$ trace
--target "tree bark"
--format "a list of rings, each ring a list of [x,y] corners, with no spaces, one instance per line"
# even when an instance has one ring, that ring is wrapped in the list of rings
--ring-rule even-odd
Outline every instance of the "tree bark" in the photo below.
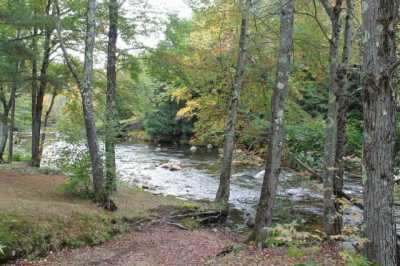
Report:
[[[8,162],[12,163],[13,159],[14,135],[15,122],[15,118],[16,98],[16,93],[19,86],[19,82],[18,77],[20,69],[20,62],[17,62],[16,65],[15,69],[15,73],[16,77],[15,76],[12,84],[12,88],[11,92],[9,106],[10,104],[10,119],[9,134],[8,155]]]
[[[8,124],[7,119],[8,121],[8,116],[5,116],[3,114],[0,120],[0,163],[3,163],[4,161],[4,154],[7,143],[8,135]]]
[[[96,199],[99,201],[105,201],[103,164],[99,149],[97,137],[97,129],[96,131],[94,112],[92,98],[92,89],[93,67],[93,55],[95,42],[96,28],[96,0],[88,0],[87,13],[87,24],[85,44],[85,51],[84,72],[82,86],[80,89],[81,93],[85,125],[89,150],[91,159],[93,182],[93,187]]]
[[[269,133],[268,149],[266,161],[265,174],[255,221],[254,237],[257,245],[261,248],[267,236],[267,227],[271,225],[273,213],[274,202],[276,194],[279,178],[283,145],[284,127],[285,101],[289,88],[289,78],[292,59],[293,41],[294,5],[294,0],[288,0],[281,6],[280,43],[278,57],[276,79],[276,85],[274,89],[271,106],[272,106],[272,116],[271,127]]]
[[[115,152],[115,146],[118,130],[118,126],[116,106],[116,74],[117,49],[118,25],[118,0],[109,0],[109,19],[108,48],[107,71],[107,83],[106,112],[105,146],[106,158],[106,188],[108,193],[116,189],[116,175]]]
[[[328,15],[329,15],[331,24],[331,32],[329,58],[329,69],[330,75],[329,92],[328,109],[326,127],[324,154],[325,165],[323,182],[324,200],[324,214],[323,218],[324,222],[324,230],[327,235],[335,235],[341,233],[342,217],[339,212],[339,207],[334,195],[334,183],[336,171],[336,149],[337,143],[338,121],[337,94],[339,89],[338,78],[338,61],[339,59],[338,52],[341,28],[340,17],[343,0],[338,0],[333,7],[330,3],[324,6]]]
[[[232,95],[229,108],[228,119],[225,129],[223,155],[223,160],[221,168],[220,182],[215,201],[221,204],[224,209],[228,210],[230,190],[230,182],[232,166],[233,155],[235,144],[235,131],[240,94],[242,87],[246,61],[248,32],[248,23],[251,4],[251,0],[246,0],[245,6],[241,8],[242,12],[241,31],[240,30],[239,49],[236,67],[236,71],[233,83]]]
[[[396,49],[396,39],[395,32],[400,0],[365,0],[362,7],[363,31],[363,85],[364,131],[363,154],[364,214],[364,233],[368,240],[365,246],[365,251],[368,258],[383,266],[397,266],[396,247],[396,234],[393,210],[394,175],[393,171],[395,138],[395,91],[394,68],[397,62]]]
[[[43,131],[41,135],[40,144],[40,157],[42,157],[44,146],[45,141],[46,137],[46,129],[48,125],[48,121],[51,113],[54,106],[55,100],[57,96],[58,95],[56,91],[54,91],[51,99],[50,104],[47,111],[46,112],[44,119],[43,127]]]
[[[33,136],[35,131],[35,127],[36,113],[36,104],[38,89],[38,66],[37,57],[36,59],[38,48],[37,39],[36,35],[38,34],[38,30],[35,26],[33,29],[33,36],[31,45],[32,51],[32,61],[31,59],[32,67],[32,77],[31,88],[32,86],[31,97],[32,100],[31,105],[31,116],[32,120],[31,129],[32,133],[31,154],[31,165],[35,167],[34,157],[35,152],[36,154],[36,144],[32,142],[37,139]]]
[[[352,29],[354,13],[354,0],[346,0],[346,12],[344,36],[344,44],[343,48],[342,61],[338,69],[337,77],[338,81],[337,102],[337,134],[335,166],[336,170],[333,188],[336,198],[340,198],[344,196],[343,188],[344,184],[344,162],[346,139],[347,120],[349,100],[349,77],[351,73],[349,69],[350,65],[350,59],[352,51],[353,30]],[[340,205],[337,211],[342,216]]]
[[[32,120],[32,160],[31,164],[35,167],[40,167],[41,157],[40,146],[42,117],[43,109],[43,105],[44,97],[47,85],[47,72],[49,65],[51,46],[51,37],[53,30],[52,28],[45,28],[45,37],[43,49],[43,55],[42,64],[40,72],[40,81],[33,100],[35,103],[33,107]],[[46,13],[47,17],[50,14],[51,0],[48,0],[46,9]]]

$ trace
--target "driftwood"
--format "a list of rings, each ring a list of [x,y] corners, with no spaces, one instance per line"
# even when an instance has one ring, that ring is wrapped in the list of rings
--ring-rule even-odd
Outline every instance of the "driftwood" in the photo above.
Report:
[[[225,212],[221,210],[211,210],[213,211],[195,212],[174,215],[169,217],[169,219],[175,220],[179,220],[187,218],[191,218],[196,219],[199,223],[203,225],[217,223],[223,222],[226,220],[227,216],[226,212]]]

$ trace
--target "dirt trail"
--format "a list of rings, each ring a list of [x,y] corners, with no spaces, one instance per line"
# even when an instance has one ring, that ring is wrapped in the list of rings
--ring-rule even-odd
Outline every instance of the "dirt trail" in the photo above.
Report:
[[[89,247],[72,250],[66,250],[59,253],[55,253],[39,261],[33,262],[22,261],[15,264],[22,266],[40,266],[59,265],[65,266],[69,265],[73,266],[94,265],[106,266],[110,265],[123,266],[139,265],[141,266],[170,265],[178,266],[181,265],[204,265],[205,262],[223,250],[230,245],[237,241],[231,232],[224,232],[220,229],[201,229],[193,231],[182,230],[172,225],[164,224],[147,226],[137,229],[128,234],[123,235],[96,247]]]

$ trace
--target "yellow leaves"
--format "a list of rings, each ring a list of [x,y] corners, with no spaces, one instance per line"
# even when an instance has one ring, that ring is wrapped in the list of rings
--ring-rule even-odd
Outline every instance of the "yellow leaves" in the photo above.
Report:
[[[189,100],[186,104],[186,106],[182,108],[177,112],[176,117],[179,119],[183,119],[187,118],[188,119],[192,118],[195,114],[195,111],[200,108],[200,104],[197,101],[193,100]]]
[[[191,95],[189,91],[186,87],[180,87],[171,92],[171,97],[178,102],[184,101],[190,99],[191,97]]]

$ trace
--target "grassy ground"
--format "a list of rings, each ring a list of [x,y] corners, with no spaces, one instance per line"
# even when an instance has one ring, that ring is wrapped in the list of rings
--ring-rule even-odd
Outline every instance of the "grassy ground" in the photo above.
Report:
[[[177,208],[193,208],[197,205],[171,197],[156,196],[146,192],[134,189],[122,187],[113,198],[119,208],[118,212],[110,213],[104,211],[89,200],[73,197],[65,194],[59,188],[65,181],[66,177],[43,170],[35,170],[21,163],[0,167],[0,262],[20,257],[33,257],[45,255],[50,251],[58,250],[67,247],[77,247],[85,245],[96,245],[110,239],[116,234],[127,231],[131,223],[138,220],[150,218],[165,209],[169,210]]]

